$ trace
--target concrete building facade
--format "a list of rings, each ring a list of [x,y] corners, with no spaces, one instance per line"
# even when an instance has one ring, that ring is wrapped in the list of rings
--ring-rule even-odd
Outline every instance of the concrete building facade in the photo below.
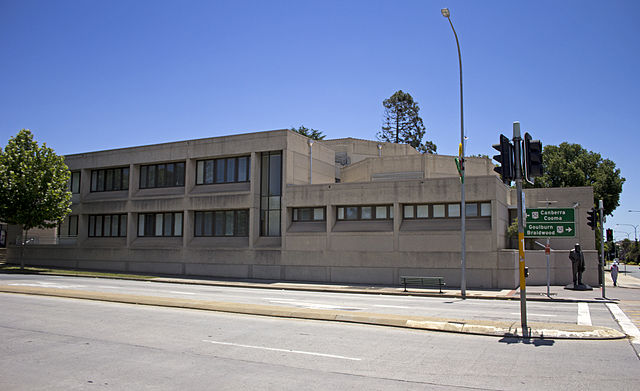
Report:
[[[314,142],[290,130],[279,130],[69,155],[64,158],[72,173],[72,214],[60,225],[55,242],[16,247],[17,230],[9,233],[8,261],[19,263],[20,255],[29,264],[121,271],[237,278],[383,284],[398,284],[401,275],[442,276],[450,287],[460,284],[460,182],[452,156],[420,154],[409,146],[348,138]],[[493,165],[488,158],[468,157],[466,163],[467,287],[512,289],[518,286],[518,256],[506,231],[515,213],[516,191],[504,185],[493,171]],[[586,223],[586,213],[594,201],[591,187],[582,188],[526,189],[526,207],[544,207],[546,201],[553,201],[553,207],[575,208],[576,237],[551,239],[551,284],[571,283],[571,266],[567,253],[577,241],[585,251],[587,269],[584,282],[597,285],[597,259],[594,236]],[[541,248],[525,252],[530,271],[529,284],[546,284],[546,258]]]

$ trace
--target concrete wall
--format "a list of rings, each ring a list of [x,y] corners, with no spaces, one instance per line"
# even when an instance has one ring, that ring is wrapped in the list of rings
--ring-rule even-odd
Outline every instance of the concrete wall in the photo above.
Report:
[[[367,158],[342,168],[341,177],[341,182],[369,182],[373,180],[397,180],[409,175],[414,179],[419,178],[429,179],[434,178],[449,178],[458,176],[457,170],[453,156],[448,156],[428,154],[420,154],[405,156],[388,156]],[[487,158],[470,157],[466,159],[465,167],[466,177],[497,175],[493,170],[494,166]]]

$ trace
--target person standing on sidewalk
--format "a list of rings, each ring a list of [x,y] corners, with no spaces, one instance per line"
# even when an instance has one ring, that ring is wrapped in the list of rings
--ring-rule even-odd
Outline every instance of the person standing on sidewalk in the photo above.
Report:
[[[614,261],[611,265],[610,269],[611,275],[613,281],[613,285],[616,286],[617,286],[617,279],[619,270],[618,263],[618,262],[614,260]]]

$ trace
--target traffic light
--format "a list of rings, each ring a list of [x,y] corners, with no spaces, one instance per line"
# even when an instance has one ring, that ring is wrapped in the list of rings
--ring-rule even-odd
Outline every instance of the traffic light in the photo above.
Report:
[[[543,175],[542,158],[542,144],[540,140],[532,140],[531,135],[527,132],[524,136],[524,166],[525,164],[524,176],[527,182],[533,184],[533,179]]]
[[[611,229],[607,229],[606,232],[606,241],[609,242],[613,242],[613,230]]]
[[[588,224],[591,228],[593,231],[597,227],[598,219],[598,211],[594,208],[593,208],[586,213],[588,213],[587,220],[588,220]]]
[[[500,174],[502,180],[505,184],[509,184],[515,178],[514,155],[513,146],[508,138],[501,134],[499,144],[494,144],[493,148],[500,152],[499,156],[494,154],[493,159],[499,162],[502,166],[495,167],[494,171]]]

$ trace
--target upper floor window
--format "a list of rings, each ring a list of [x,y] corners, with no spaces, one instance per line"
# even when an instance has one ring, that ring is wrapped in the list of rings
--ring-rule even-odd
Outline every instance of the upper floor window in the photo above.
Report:
[[[165,163],[140,166],[140,189],[150,188],[173,187],[179,187],[184,186],[185,170],[185,162],[176,162],[172,163]]]
[[[202,160],[198,161],[196,167],[196,185],[207,184],[226,183],[245,182],[249,181],[250,163],[250,156],[243,156],[241,157],[236,157]]]
[[[142,213],[138,215],[138,236],[142,237],[147,236],[159,236],[161,237],[182,236],[183,212],[165,212],[163,213]]]
[[[113,191],[128,190],[129,186],[129,167],[122,167],[118,168],[92,170],[91,175],[91,192]]]
[[[198,211],[194,213],[195,223],[194,236],[198,237],[203,236],[231,236],[248,237],[249,210],[227,210],[225,211]]]
[[[461,210],[460,203],[444,203],[440,204],[431,204],[403,205],[403,219],[426,219],[449,218],[459,218],[461,215]],[[465,217],[487,217],[491,216],[491,202],[472,202],[470,203],[465,203]]]
[[[386,220],[393,219],[393,205],[366,205],[364,206],[342,206],[337,208],[337,220]]]
[[[114,214],[112,215],[89,215],[89,224],[88,237],[127,237],[127,214]]]
[[[74,194],[76,194],[80,192],[80,171],[72,171],[70,177],[70,178],[68,186],[68,190],[72,192]]]
[[[295,222],[320,221],[326,221],[325,214],[325,207],[309,207],[307,208],[293,208],[293,213],[292,220]]]

